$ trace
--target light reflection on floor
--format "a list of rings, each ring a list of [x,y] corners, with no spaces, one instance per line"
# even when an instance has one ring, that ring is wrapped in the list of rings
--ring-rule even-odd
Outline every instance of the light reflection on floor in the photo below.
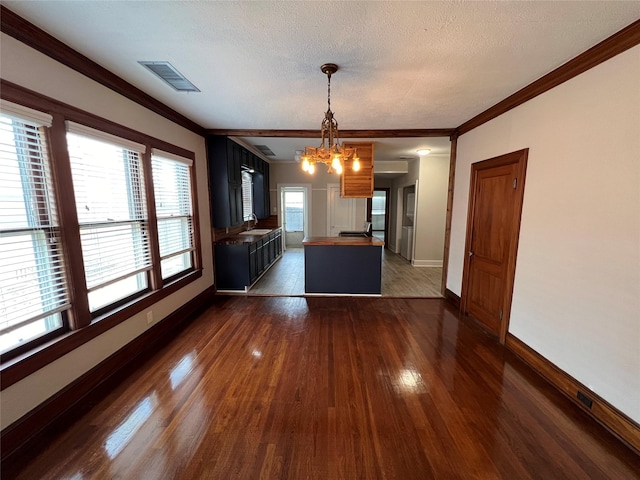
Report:
[[[126,418],[107,438],[105,442],[104,447],[109,457],[113,459],[120,453],[133,438],[136,433],[149,418],[153,412],[154,408],[157,404],[157,396],[155,392],[146,397],[139,402],[134,409]]]

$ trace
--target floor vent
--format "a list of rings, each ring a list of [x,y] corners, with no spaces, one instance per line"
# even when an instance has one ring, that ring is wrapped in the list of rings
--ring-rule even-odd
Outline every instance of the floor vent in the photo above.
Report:
[[[164,61],[139,61],[138,63],[140,64],[156,75],[176,90],[182,92],[200,92],[200,90],[196,87],[168,62]]]

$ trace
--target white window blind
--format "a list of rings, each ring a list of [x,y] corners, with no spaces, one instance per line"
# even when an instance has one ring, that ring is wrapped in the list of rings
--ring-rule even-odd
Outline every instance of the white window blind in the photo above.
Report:
[[[21,123],[36,127],[51,127],[52,123],[52,115],[20,105],[12,103],[2,99],[0,99],[0,110],[4,118],[9,118],[18,122]]]
[[[162,278],[167,279],[192,268],[194,247],[191,188],[191,164],[189,160],[175,157],[170,158],[164,152],[152,151],[152,169],[154,186],[161,265]]]
[[[67,132],[74,134],[100,142],[117,146],[143,155],[146,151],[146,146],[142,144],[126,139],[77,123],[69,121],[66,121]]]
[[[3,101],[0,116],[0,351],[6,351],[64,326],[62,314],[69,306],[65,268],[45,137],[42,127],[50,124],[51,116],[18,106],[12,108]]]
[[[253,210],[253,190],[252,186],[253,178],[252,174],[247,171],[242,171],[242,196],[243,218],[244,222],[252,219]]]
[[[80,231],[83,258],[90,310],[94,312],[148,288],[148,272],[151,268],[147,213],[141,152],[133,149],[142,147],[126,140],[119,141],[118,137],[96,135],[86,129],[78,129],[75,124],[68,124],[67,138]]]

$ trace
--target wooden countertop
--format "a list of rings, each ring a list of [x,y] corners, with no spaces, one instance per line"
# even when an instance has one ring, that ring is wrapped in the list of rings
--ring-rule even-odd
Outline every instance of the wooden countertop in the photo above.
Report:
[[[305,237],[303,240],[303,246],[311,246],[315,245],[332,246],[384,246],[384,241],[376,237]]]

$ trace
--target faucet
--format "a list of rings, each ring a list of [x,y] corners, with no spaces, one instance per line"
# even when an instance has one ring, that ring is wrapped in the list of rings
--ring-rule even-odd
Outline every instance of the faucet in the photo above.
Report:
[[[247,219],[247,226],[246,230],[248,231],[253,229],[257,225],[258,221],[257,217],[255,213],[252,213],[250,217],[250,218]],[[254,222],[252,228],[251,225],[251,220],[255,221]]]

